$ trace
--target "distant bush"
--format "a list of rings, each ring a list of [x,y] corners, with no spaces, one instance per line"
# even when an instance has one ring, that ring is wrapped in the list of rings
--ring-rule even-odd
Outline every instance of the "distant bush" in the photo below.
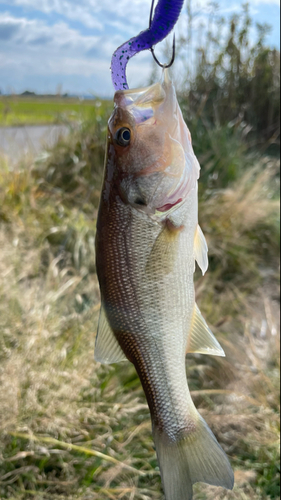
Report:
[[[188,47],[197,35],[198,37],[195,60],[192,60],[192,68],[187,60],[188,75],[185,79],[181,99],[187,120],[196,119],[213,126],[221,126],[229,124],[235,128],[239,128],[242,124],[248,127],[247,131],[259,144],[265,141],[274,142],[279,138],[280,130],[280,52],[270,48],[266,45],[266,37],[272,28],[266,24],[256,24],[253,30],[253,21],[250,16],[248,3],[243,5],[241,14],[235,14],[226,19],[220,16],[217,4],[213,3],[209,4],[210,12],[207,27],[202,26],[194,30],[191,3],[189,1],[189,23],[188,36],[180,41],[182,49]],[[253,42],[253,31],[256,33],[256,42]]]
[[[192,0],[187,1],[188,25],[185,36],[181,38],[178,44],[177,59],[181,61],[184,67],[184,76],[181,81],[178,73],[173,77],[178,87],[178,99],[185,120],[191,132],[194,150],[202,167],[199,187],[200,195],[208,190],[227,188],[241,177],[247,169],[257,162],[261,156],[272,156],[279,157],[280,129],[280,52],[266,46],[266,38],[271,28],[266,24],[254,24],[249,13],[249,4],[243,4],[241,14],[233,14],[227,18],[221,16],[217,4],[213,1],[204,7],[204,13],[209,11],[201,25],[197,22],[198,13],[193,13]],[[151,76],[151,82],[155,81],[155,70]]]

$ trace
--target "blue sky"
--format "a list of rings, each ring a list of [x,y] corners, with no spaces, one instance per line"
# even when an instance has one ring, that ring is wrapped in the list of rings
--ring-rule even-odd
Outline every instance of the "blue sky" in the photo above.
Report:
[[[109,68],[112,53],[123,42],[147,28],[151,0],[0,0],[0,90],[5,93],[13,91],[21,92],[27,89],[42,93],[46,92],[55,93],[59,86],[63,92],[109,96],[113,93]],[[279,35],[280,7],[279,0],[251,0],[251,13],[255,22],[266,22],[273,26],[267,41],[270,46],[280,47]],[[146,52],[137,56],[129,62],[128,76],[131,87],[145,84],[151,72],[152,60],[150,53]],[[217,0],[222,14],[226,16],[232,12],[241,12],[242,0]],[[193,8],[197,15],[196,22],[204,21],[204,16],[207,11],[208,0],[193,0]],[[184,11],[176,31],[183,33],[186,28],[186,15]]]

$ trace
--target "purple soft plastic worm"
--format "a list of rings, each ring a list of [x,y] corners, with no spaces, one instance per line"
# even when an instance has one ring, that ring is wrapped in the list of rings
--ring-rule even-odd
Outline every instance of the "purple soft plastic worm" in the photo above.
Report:
[[[111,64],[112,80],[115,90],[124,90],[129,88],[127,83],[126,74],[126,67],[130,58],[142,51],[150,49],[158,43],[167,37],[174,27],[178,19],[185,0],[159,0],[155,10],[154,16],[150,27],[146,30],[142,32],[137,36],[132,38],[117,49],[113,55]]]

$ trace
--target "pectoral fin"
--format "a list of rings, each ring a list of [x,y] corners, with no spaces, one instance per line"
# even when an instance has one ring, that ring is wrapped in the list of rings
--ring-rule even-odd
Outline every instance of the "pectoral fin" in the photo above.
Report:
[[[225,357],[225,353],[208,326],[201,313],[196,303],[195,305],[190,332],[188,339],[187,349],[186,353],[195,353],[206,354],[216,356]]]
[[[199,225],[198,224],[197,228],[194,241],[194,257],[198,264],[201,269],[203,275],[205,274],[208,268],[208,248],[206,240],[204,235]]]
[[[173,228],[166,225],[158,236],[151,251],[146,267],[146,274],[153,278],[161,277],[170,273],[173,271],[178,249],[179,235],[181,228]]]
[[[95,349],[94,356],[95,361],[99,362],[103,364],[109,364],[118,363],[127,360],[121,348],[118,343],[116,338],[108,322],[103,305],[101,307],[97,333]]]

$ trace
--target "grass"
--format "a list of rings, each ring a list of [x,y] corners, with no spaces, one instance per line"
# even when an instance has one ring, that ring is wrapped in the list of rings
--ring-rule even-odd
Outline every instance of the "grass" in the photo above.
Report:
[[[100,120],[81,122],[68,138],[30,163],[12,168],[2,160],[0,173],[0,498],[12,500],[42,499],[117,500],[159,500],[163,498],[159,473],[152,440],[148,408],[134,368],[128,363],[106,368],[94,362],[94,347],[100,301],[98,284],[95,272],[94,237],[104,151],[104,138],[107,116],[103,110]],[[195,500],[266,500],[279,498],[279,413],[279,312],[279,212],[278,177],[279,161],[266,157],[255,157],[254,164],[221,189],[202,189],[200,204],[200,222],[209,243],[210,268],[204,279],[196,272],[196,293],[200,307],[226,352],[226,359],[190,355],[187,359],[187,375],[195,403],[228,454],[235,470],[236,485],[233,492],[201,485],[195,487]]]
[[[105,113],[109,106],[108,101],[94,100],[80,100],[77,98],[44,98],[37,97],[28,98],[17,96],[7,97],[0,97],[0,126],[36,125],[43,124],[58,124],[98,118]]]

